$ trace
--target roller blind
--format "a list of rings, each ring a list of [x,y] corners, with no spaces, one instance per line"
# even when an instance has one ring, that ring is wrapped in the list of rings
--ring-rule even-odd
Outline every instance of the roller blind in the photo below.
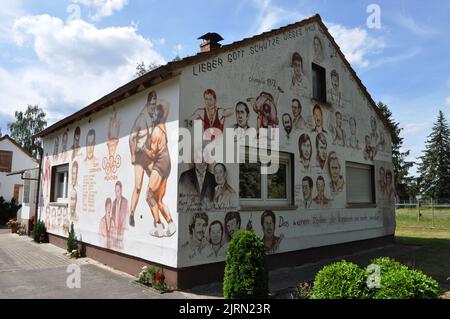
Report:
[[[347,203],[373,203],[373,171],[371,166],[362,164],[351,163],[347,162],[346,164],[347,196]]]

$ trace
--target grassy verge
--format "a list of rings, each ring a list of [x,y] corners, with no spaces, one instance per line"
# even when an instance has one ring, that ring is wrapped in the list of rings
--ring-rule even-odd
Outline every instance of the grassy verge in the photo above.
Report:
[[[406,224],[398,222],[396,233],[396,241],[401,244],[421,246],[421,248],[406,255],[400,256],[396,259],[405,264],[421,270],[425,273],[436,279],[439,283],[444,292],[450,292],[450,231],[445,229],[414,228],[410,227]]]

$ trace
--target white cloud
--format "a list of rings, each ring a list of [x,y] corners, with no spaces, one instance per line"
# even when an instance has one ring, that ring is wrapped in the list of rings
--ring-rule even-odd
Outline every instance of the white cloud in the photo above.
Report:
[[[406,124],[404,128],[402,133],[405,134],[409,134],[422,132],[427,130],[431,129],[432,125],[432,123],[426,123],[420,122],[422,123],[410,123]]]
[[[369,35],[366,29],[358,28],[348,28],[339,24],[335,24],[328,28],[330,32],[341,49],[347,59],[350,63],[360,67],[365,67],[369,66],[369,62],[366,56],[380,52],[385,46],[383,39],[379,38],[374,38]]]
[[[450,106],[450,96],[445,99],[445,104],[446,106]]]
[[[0,17],[0,41],[6,41],[11,40],[12,29],[15,19],[25,14],[25,13],[22,7],[22,0],[3,0],[1,4]]]
[[[434,29],[428,26],[418,24],[418,22],[412,18],[407,16],[401,15],[399,15],[395,18],[399,25],[413,33],[420,36],[433,36],[438,34],[437,30]]]
[[[82,20],[74,20],[68,24],[64,23],[61,19],[46,15],[28,16],[17,20],[14,26],[14,39],[19,46],[32,47],[39,60],[35,65],[18,70],[8,71],[0,69],[0,109],[12,115],[16,108],[24,107],[28,104],[38,104],[48,112],[50,118],[57,119],[68,115],[77,108],[83,107],[129,81],[134,75],[137,62],[143,61],[148,65],[153,63],[158,64],[165,64],[164,60],[159,53],[154,50],[152,42],[138,34],[137,29],[133,27],[112,27],[100,29]]]
[[[116,11],[120,11],[128,2],[128,0],[72,0],[73,3],[79,3],[86,6],[95,9],[95,14],[90,18],[94,21],[99,21],[103,17],[111,16]]]
[[[269,31],[275,27],[280,23],[284,21],[291,21],[289,22],[301,20],[305,16],[300,13],[295,11],[287,10],[281,7],[272,4],[271,0],[253,0],[253,4],[257,9],[258,13],[256,17],[251,31],[252,35],[257,34],[264,32]]]

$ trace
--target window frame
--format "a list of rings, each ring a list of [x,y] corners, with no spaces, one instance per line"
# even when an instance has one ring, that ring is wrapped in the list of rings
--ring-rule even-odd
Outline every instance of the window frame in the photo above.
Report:
[[[68,185],[69,181],[69,164],[61,164],[63,165],[52,166],[51,190],[51,194],[50,203],[67,203],[69,200],[69,189]],[[63,197],[58,197],[58,177],[62,174],[64,174],[63,187]]]
[[[265,208],[278,209],[293,209],[294,207],[294,175],[293,155],[292,153],[271,151],[279,154],[279,164],[286,164],[286,199],[269,199],[268,182],[268,175],[260,175],[261,187],[261,198],[241,198],[239,193],[239,206],[241,210],[249,210]],[[244,153],[246,158],[241,158],[241,161],[246,161],[239,164],[239,182],[240,184],[241,164],[248,163],[249,157],[249,151],[247,147]]]
[[[12,165],[14,153],[12,151],[4,150],[0,150],[0,158],[2,158],[4,160],[5,164],[0,166],[0,172],[9,173],[11,173],[12,169]]]
[[[323,67],[315,63],[312,63],[312,99],[320,103],[327,104],[327,84],[326,69]],[[315,93],[315,89],[319,81],[316,75],[316,81],[314,78],[314,74],[320,74],[321,76],[321,81],[323,86],[323,90],[321,92],[321,96],[316,96]]]
[[[375,179],[375,169],[374,165],[349,161],[345,161],[346,177],[346,202],[347,208],[371,208],[376,207],[376,202]],[[349,202],[349,191],[348,187],[351,182],[347,175],[349,166],[358,169],[366,169],[370,170],[370,179],[371,202]]]

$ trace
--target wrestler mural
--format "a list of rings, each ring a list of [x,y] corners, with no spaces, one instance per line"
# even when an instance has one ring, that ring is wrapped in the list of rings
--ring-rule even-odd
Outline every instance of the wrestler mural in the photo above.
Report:
[[[129,224],[131,227],[135,227],[135,212],[143,186],[146,192],[145,199],[151,212],[153,219],[153,227],[150,231],[150,235],[156,237],[170,237],[176,232],[176,228],[170,212],[168,208],[163,201],[166,192],[167,182],[171,169],[171,161],[168,147],[168,143],[166,123],[169,113],[169,104],[167,101],[158,99],[156,92],[153,91],[149,93],[146,104],[137,118],[130,134],[129,141],[131,157],[131,161],[134,167],[134,173],[135,181],[133,194],[131,202]],[[148,185],[143,185],[144,171],[148,177]],[[162,224],[161,215],[166,223]]]

